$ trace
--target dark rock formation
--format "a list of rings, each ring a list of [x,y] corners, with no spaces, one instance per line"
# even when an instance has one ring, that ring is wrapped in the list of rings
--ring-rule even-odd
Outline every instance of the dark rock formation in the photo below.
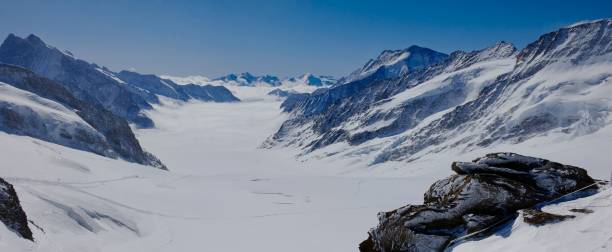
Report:
[[[576,217],[572,215],[560,215],[544,212],[538,209],[526,209],[521,212],[523,212],[523,218],[524,222],[532,225],[539,226],[559,222]]]
[[[594,211],[589,209],[583,208],[579,208],[575,209],[571,209],[568,211],[576,213],[589,214],[594,212]]]
[[[21,206],[17,195],[12,185],[1,178],[0,179],[0,221],[4,223],[9,229],[15,232],[24,238],[29,240],[33,240],[33,235],[28,225],[27,217]]]
[[[471,162],[454,162],[452,168],[457,174],[435,182],[424,195],[424,205],[409,205],[392,211],[379,214],[379,225],[369,232],[369,238],[360,245],[360,251],[441,251],[455,238],[489,227],[514,216],[517,210],[528,208],[593,184],[593,180],[584,169],[537,158],[524,156],[512,153],[492,153]]]

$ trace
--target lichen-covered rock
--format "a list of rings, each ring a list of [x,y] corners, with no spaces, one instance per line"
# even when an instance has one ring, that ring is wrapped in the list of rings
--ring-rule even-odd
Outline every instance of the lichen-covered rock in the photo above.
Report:
[[[379,225],[369,232],[369,238],[360,244],[360,251],[441,251],[455,238],[489,227],[515,215],[517,210],[529,208],[540,203],[593,184],[594,180],[588,176],[584,169],[554,162],[543,159],[524,156],[512,153],[492,153],[471,162],[454,162],[451,167],[457,174],[435,182],[424,195],[424,205],[409,205],[392,211],[379,214]]]
[[[1,178],[0,179],[0,221],[10,229],[17,233],[26,239],[33,240],[33,235],[28,225],[27,217],[20,204],[19,200],[15,191],[12,185]]]

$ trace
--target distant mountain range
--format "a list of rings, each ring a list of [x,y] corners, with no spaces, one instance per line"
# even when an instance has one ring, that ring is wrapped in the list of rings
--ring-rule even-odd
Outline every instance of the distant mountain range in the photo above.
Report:
[[[385,51],[348,76],[340,79],[335,86],[289,99],[283,104],[283,109],[291,114],[278,131],[262,145],[267,148],[286,146],[301,149],[304,154],[322,149],[324,155],[363,156],[372,164],[390,161],[411,161],[429,154],[448,150],[465,151],[505,143],[518,143],[536,137],[554,137],[560,141],[594,132],[606,125],[612,112],[612,103],[607,95],[611,94],[610,78],[612,74],[612,20],[607,19],[577,24],[546,34],[519,51],[510,43],[500,42],[484,49],[470,52],[456,51],[448,55],[415,45],[403,50]]]
[[[308,73],[295,77],[284,78],[282,79],[273,75],[267,75],[257,76],[247,72],[243,73],[237,74],[230,74],[220,77],[212,79],[202,76],[195,76],[179,77],[167,75],[161,75],[160,78],[167,79],[180,84],[220,85],[238,86],[259,87],[277,87],[284,86],[289,87],[299,85],[318,87],[332,86],[338,82],[337,80],[330,76],[324,76]]]

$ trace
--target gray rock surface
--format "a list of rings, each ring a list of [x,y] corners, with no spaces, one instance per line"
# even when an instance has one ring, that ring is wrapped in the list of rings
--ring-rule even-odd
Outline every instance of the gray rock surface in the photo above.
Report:
[[[360,251],[442,251],[452,239],[483,229],[515,216],[517,210],[528,208],[593,184],[593,180],[584,169],[547,160],[510,153],[492,153],[471,162],[454,162],[452,168],[457,174],[435,182],[424,195],[424,203],[420,205],[409,205],[392,211],[379,213],[379,224],[369,232],[369,238],[360,245]]]

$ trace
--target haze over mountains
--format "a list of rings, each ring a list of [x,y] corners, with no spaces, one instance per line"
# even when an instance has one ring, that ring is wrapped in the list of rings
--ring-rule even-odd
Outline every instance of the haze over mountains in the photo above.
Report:
[[[339,78],[312,74],[283,78],[267,74],[259,76],[247,72],[219,77],[156,75],[124,70],[115,72],[48,44],[34,34],[23,38],[10,34],[0,46],[0,138],[2,142],[0,196],[0,251],[185,251],[198,250],[225,251],[439,251],[447,249],[479,251],[494,247],[501,250],[532,249],[527,244],[540,244],[542,250],[600,248],[610,246],[610,189],[604,185],[610,173],[608,151],[612,134],[612,19],[579,22],[542,35],[523,49],[503,40],[480,50],[443,53],[416,44],[400,50],[386,50],[351,73]],[[532,216],[546,215],[544,209],[563,216],[541,226],[529,226]],[[492,225],[497,227],[478,239],[456,241],[464,236]],[[572,229],[572,237],[564,236],[561,229]]]

